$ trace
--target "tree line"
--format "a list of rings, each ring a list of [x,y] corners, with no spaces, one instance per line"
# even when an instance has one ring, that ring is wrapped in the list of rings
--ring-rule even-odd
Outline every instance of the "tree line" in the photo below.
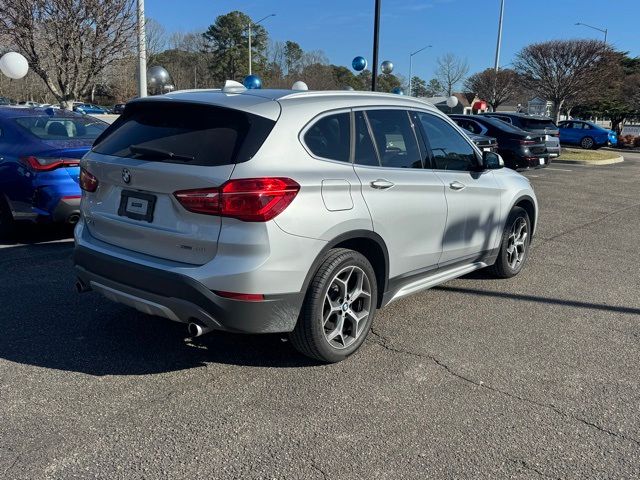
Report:
[[[26,78],[16,82],[0,76],[0,95],[69,106],[73,100],[87,100],[104,104],[126,101],[136,96],[136,32],[134,0],[4,0],[4,7],[0,11],[0,44],[16,49],[27,57],[31,68]],[[449,96],[460,88],[477,95],[495,109],[508,102],[520,101],[525,104],[534,95],[553,102],[553,115],[558,119],[560,115],[609,117],[616,129],[626,120],[640,116],[640,60],[596,40],[554,40],[525,46],[516,56],[510,69],[489,69],[470,75],[467,60],[448,53],[437,58],[434,78],[427,81],[417,76],[411,79],[411,94],[420,97]],[[252,69],[268,88],[289,88],[297,79],[306,82],[310,89],[339,89],[370,90],[371,70],[355,73],[348,67],[331,64],[322,50],[305,51],[296,41],[272,41],[265,26],[253,24],[249,16],[238,10],[218,17],[204,32],[168,33],[158,22],[147,20],[148,66],[161,65],[169,70],[175,89],[220,87],[227,79],[241,81],[248,72],[248,26],[252,24]],[[399,87],[407,91],[409,82],[402,75],[382,73],[378,79],[378,90],[389,92]]]

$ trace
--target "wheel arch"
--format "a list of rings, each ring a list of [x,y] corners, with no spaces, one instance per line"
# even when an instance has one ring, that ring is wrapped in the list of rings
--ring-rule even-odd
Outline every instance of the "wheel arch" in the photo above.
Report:
[[[388,286],[389,264],[389,256],[386,244],[380,235],[372,231],[366,230],[356,230],[344,233],[330,240],[323,248],[316,257],[305,279],[302,291],[306,293],[312,280],[326,255],[329,250],[335,248],[345,248],[359,252],[367,258],[371,264],[376,274],[376,281],[378,288],[377,297],[377,303],[378,309],[382,304],[383,295],[386,291]]]
[[[517,198],[511,207],[509,211],[515,207],[519,207],[524,209],[527,213],[529,217],[531,223],[532,237],[535,232],[537,224],[537,210],[536,203],[532,197],[528,195],[524,195]]]

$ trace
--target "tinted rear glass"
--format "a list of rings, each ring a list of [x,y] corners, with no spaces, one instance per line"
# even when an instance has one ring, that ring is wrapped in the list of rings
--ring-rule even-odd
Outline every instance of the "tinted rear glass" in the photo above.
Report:
[[[553,130],[557,130],[558,128],[551,119],[541,119],[521,118],[521,121],[524,128],[532,130],[542,130],[546,129]]]
[[[105,122],[89,117],[68,117],[43,115],[15,118],[14,120],[18,125],[31,134],[39,138],[46,140],[67,140],[71,139],[80,140],[94,140],[103,133],[108,126]]]
[[[253,157],[264,142],[276,123],[266,118],[233,109],[200,104],[157,102],[128,104],[124,114],[94,143],[93,151],[102,154],[148,160],[206,166],[226,165],[246,161]],[[170,152],[182,159],[175,160],[153,152],[140,153],[145,150]],[[129,147],[133,146],[139,147],[135,152]]]
[[[478,122],[482,123],[487,124],[495,128],[507,133],[511,133],[521,135],[527,135],[527,132],[521,129],[503,121],[497,118],[487,116],[483,116],[478,118]]]

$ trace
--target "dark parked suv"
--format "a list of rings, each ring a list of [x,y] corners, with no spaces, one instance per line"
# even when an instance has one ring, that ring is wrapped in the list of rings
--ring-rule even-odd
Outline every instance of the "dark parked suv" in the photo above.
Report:
[[[506,166],[513,169],[538,168],[548,166],[550,160],[543,136],[535,135],[498,119],[483,115],[450,115],[451,119],[462,128],[474,134],[486,135],[497,138],[497,151],[503,158]]]
[[[543,116],[537,116],[521,113],[510,113],[501,112],[497,113],[486,113],[481,115],[488,116],[499,119],[531,133],[544,136],[548,153],[551,158],[557,157],[561,154],[560,139],[560,133],[558,127],[551,118]]]

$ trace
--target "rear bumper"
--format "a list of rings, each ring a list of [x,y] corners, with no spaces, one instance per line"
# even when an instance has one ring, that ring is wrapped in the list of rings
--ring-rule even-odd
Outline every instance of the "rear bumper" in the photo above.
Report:
[[[226,331],[248,333],[272,333],[292,331],[295,327],[304,296],[302,292],[265,296],[264,301],[255,302],[234,300],[220,297],[197,281],[187,276],[150,267],[106,255],[81,246],[76,246],[74,253],[74,263],[77,276],[82,283],[112,300],[135,308],[145,313],[164,317],[176,321],[186,323],[197,321],[214,329]]]
[[[80,208],[81,196],[70,196],[68,197],[62,197],[53,211],[51,217],[52,221],[74,224],[78,221],[80,214]]]

